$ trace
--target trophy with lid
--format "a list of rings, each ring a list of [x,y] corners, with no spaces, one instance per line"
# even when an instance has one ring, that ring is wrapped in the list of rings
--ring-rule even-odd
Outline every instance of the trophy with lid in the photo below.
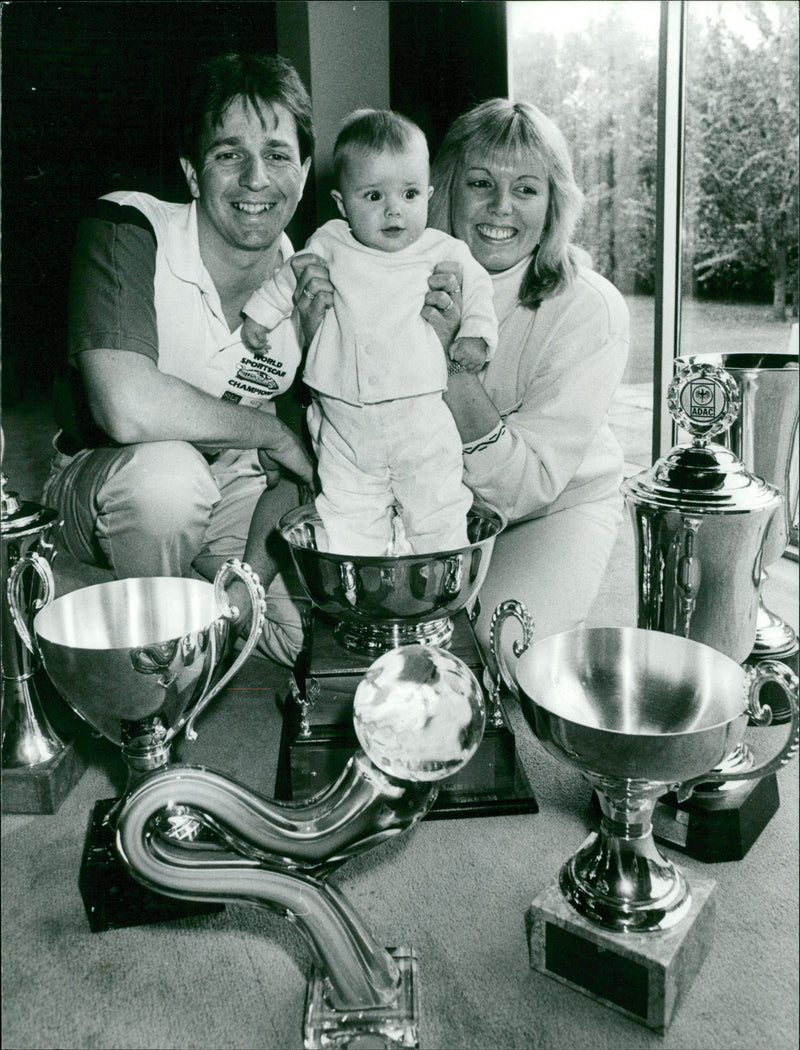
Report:
[[[796,353],[770,353],[762,354],[728,353],[696,355],[676,358],[676,369],[689,365],[711,364],[723,367],[737,384],[741,400],[741,410],[728,431],[720,436],[720,440],[735,452],[751,472],[763,478],[784,494],[783,513],[775,515],[765,542],[755,640],[749,660],[778,659],[788,663],[797,671],[799,646],[797,635],[792,626],[765,604],[763,591],[769,568],[784,555],[798,507],[798,418],[800,410],[798,399],[798,358]],[[784,722],[788,714],[784,709],[774,720]]]
[[[783,497],[777,489],[749,471],[734,451],[710,440],[728,429],[740,414],[741,396],[735,380],[721,367],[707,363],[686,365],[676,373],[668,389],[668,406],[677,424],[691,436],[691,442],[679,444],[647,470],[623,482],[622,492],[631,515],[636,537],[638,627],[679,635],[709,645],[741,664],[751,655],[756,636],[764,551],[774,518],[783,515]],[[692,800],[680,803],[673,794],[658,802],[654,818],[655,836],[705,861],[741,859],[779,807],[777,782],[773,773],[756,780],[719,782],[695,790]],[[741,741],[726,758],[721,769],[734,772],[753,766],[749,747]],[[775,705],[773,721],[788,720],[786,701]]]
[[[2,560],[4,585],[2,619],[2,810],[7,813],[55,813],[84,770],[85,764],[73,741],[53,726],[55,708],[64,706],[40,671],[40,661],[26,647],[23,641],[35,612],[52,599],[53,582],[47,557],[53,557],[53,537],[59,525],[56,510],[20,498],[19,493],[7,489],[6,474],[0,476],[0,494],[2,501]],[[32,569],[11,578],[12,568],[21,562]]]

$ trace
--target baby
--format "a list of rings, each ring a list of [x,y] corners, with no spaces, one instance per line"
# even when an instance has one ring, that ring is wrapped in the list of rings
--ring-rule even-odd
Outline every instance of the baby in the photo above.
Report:
[[[346,119],[334,145],[334,198],[343,219],[331,220],[313,234],[305,248],[327,261],[334,298],[309,348],[303,377],[312,394],[307,421],[317,457],[321,491],[315,500],[332,552],[354,555],[439,552],[467,545],[466,517],[473,497],[462,481],[462,444],[454,421],[442,397],[449,371],[479,371],[496,349],[497,332],[490,279],[463,242],[426,226],[430,186],[428,144],[419,126],[389,110],[359,110]],[[433,327],[421,316],[430,273],[442,261],[457,261],[463,268],[461,325],[448,362]],[[296,278],[289,263],[248,300],[242,334],[245,344],[256,352],[266,345],[266,333],[292,313]],[[392,542],[403,535],[407,545]]]

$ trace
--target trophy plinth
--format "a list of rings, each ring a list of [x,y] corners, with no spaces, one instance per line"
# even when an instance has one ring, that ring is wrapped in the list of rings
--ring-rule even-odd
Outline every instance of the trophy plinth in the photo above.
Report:
[[[710,785],[708,791],[696,790],[688,801],[680,802],[674,792],[670,792],[660,799],[655,809],[653,819],[654,837],[659,841],[707,863],[742,860],[781,804],[776,775],[772,773],[759,780],[721,785]]]
[[[780,663],[762,663],[748,671],[710,646],[667,633],[629,628],[596,628],[566,632],[532,645],[533,625],[522,603],[508,600],[496,608],[491,625],[491,649],[505,683],[516,696],[531,729],[548,753],[580,772],[596,792],[601,811],[600,827],[561,868],[556,904],[552,890],[536,900],[529,918],[532,965],[662,1032],[669,1024],[679,996],[695,977],[710,942],[713,908],[708,904],[714,886],[706,880],[688,880],[673,862],[661,854],[653,837],[653,814],[657,802],[669,788],[682,803],[697,789],[707,792],[714,786],[762,780],[787,763],[796,752],[800,738],[797,678]],[[783,747],[772,759],[756,765],[741,743],[747,723],[770,724],[771,712],[759,703],[764,682],[773,681],[784,687],[792,721]],[[523,640],[513,648],[519,659],[512,678],[499,641],[503,623],[515,619],[523,629]]]
[[[78,885],[90,929],[94,932],[175,920],[223,911],[225,906],[221,903],[182,901],[151,891],[133,878],[120,859],[115,842],[115,828],[108,817],[120,799],[110,798],[96,802],[91,812],[79,872]]]
[[[8,813],[51,814],[56,812],[85,769],[85,762],[72,737],[53,726],[54,716],[63,702],[50,688],[40,672],[39,662],[28,646],[33,616],[52,596],[54,589],[52,573],[47,557],[54,557],[53,539],[59,526],[55,510],[19,498],[16,492],[6,490],[6,478],[3,473],[0,478],[3,577],[8,584],[4,587],[2,617],[2,811]]]
[[[281,800],[304,800],[337,778],[358,746],[353,730],[353,698],[357,685],[377,656],[396,648],[419,644],[443,647],[465,662],[480,682],[484,678],[484,664],[465,608],[478,592],[485,576],[500,520],[488,510],[475,505],[468,518],[470,546],[462,551],[393,557],[346,557],[325,552],[325,534],[313,503],[296,509],[282,519],[280,529],[289,546],[301,581],[313,605],[308,647],[298,667],[297,688],[286,702],[275,791]],[[490,716],[479,749],[467,767],[443,783],[428,819],[538,812],[538,804],[516,754],[515,740],[498,697],[483,695]]]
[[[282,728],[275,796],[285,801],[306,799],[337,778],[358,746],[353,727],[353,698],[357,686],[373,659],[344,648],[338,642],[336,625],[318,613],[313,614],[311,641],[306,660],[298,674],[301,683],[296,697],[288,704]],[[477,752],[462,771],[443,782],[427,820],[508,813],[538,812],[538,806],[526,776],[516,756],[515,739],[500,709],[500,718],[489,719]],[[448,650],[465,662],[480,682],[484,666],[466,611],[453,615]]]
[[[668,1027],[682,995],[693,983],[712,944],[715,908],[713,880],[693,876],[690,906],[685,916],[665,935],[654,937],[648,933],[622,932],[604,929],[580,915],[564,899],[557,879],[533,900],[526,918],[531,967],[662,1033]]]

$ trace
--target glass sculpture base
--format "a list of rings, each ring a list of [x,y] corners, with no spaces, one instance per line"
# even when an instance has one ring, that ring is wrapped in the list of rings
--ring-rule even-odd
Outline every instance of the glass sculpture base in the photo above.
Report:
[[[322,1048],[336,1048],[354,1050],[391,1050],[395,1048],[419,1048],[419,998],[416,954],[411,947],[387,948],[400,971],[401,983],[397,998],[386,1006],[342,1011],[334,1007],[329,996],[329,986],[325,974],[316,967],[312,969],[307,992],[304,1023],[304,1045],[307,1050]]]

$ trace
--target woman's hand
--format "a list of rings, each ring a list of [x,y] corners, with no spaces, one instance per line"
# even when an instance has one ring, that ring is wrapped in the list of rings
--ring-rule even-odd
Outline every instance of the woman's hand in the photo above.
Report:
[[[452,341],[461,324],[462,302],[461,285],[464,271],[458,262],[442,262],[437,265],[428,280],[429,291],[426,295],[423,308],[421,312],[422,317],[431,324],[440,340],[445,351],[449,350]]]
[[[291,260],[291,266],[297,279],[297,284],[293,298],[300,317],[306,347],[310,344],[322,321],[325,313],[333,305],[333,286],[330,280],[328,266],[324,259],[309,252],[294,256]]]

